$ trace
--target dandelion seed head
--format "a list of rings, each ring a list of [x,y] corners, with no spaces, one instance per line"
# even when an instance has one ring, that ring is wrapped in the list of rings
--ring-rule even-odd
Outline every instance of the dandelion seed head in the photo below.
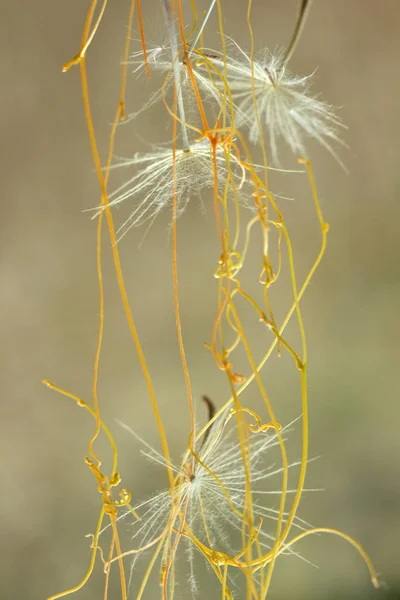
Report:
[[[175,474],[175,483],[171,488],[162,491],[133,508],[142,516],[131,525],[131,544],[137,548],[144,548],[155,542],[167,528],[169,533],[164,542],[165,553],[177,543],[185,550],[190,570],[189,584],[193,593],[196,593],[195,559],[198,549],[191,538],[192,534],[200,543],[214,551],[234,556],[243,549],[243,519],[239,514],[245,510],[246,498],[246,473],[243,464],[242,448],[235,427],[226,428],[226,413],[212,425],[207,439],[198,449],[200,461],[192,462],[191,455],[183,461],[180,467],[169,465]],[[263,487],[265,481],[282,474],[282,467],[276,468],[267,455],[273,447],[280,447],[276,432],[250,433],[249,442],[251,449],[251,474],[255,519],[263,519],[263,525],[258,534],[259,547],[267,554],[275,542],[275,524],[270,534],[264,524],[269,520],[276,523],[280,513],[271,503],[272,496]],[[149,459],[167,465],[165,459],[156,452],[145,453]],[[292,525],[305,530],[306,523],[297,517]],[[138,559],[143,552],[134,553],[132,573]],[[297,554],[289,546],[283,553]],[[283,518],[284,523],[289,515],[284,513]],[[184,531],[184,535],[179,536],[178,530]]]
[[[226,77],[236,109],[235,117],[238,127],[245,126],[249,127],[249,138],[252,143],[259,143],[261,134],[265,132],[268,137],[273,160],[278,164],[278,143],[281,138],[285,141],[296,156],[307,157],[306,142],[307,138],[313,138],[322,145],[341,163],[335,151],[331,146],[332,142],[342,143],[338,135],[338,128],[343,126],[340,120],[335,114],[333,107],[325,103],[311,92],[311,82],[313,75],[299,76],[292,74],[287,68],[283,60],[283,52],[272,53],[265,49],[261,56],[252,60],[238,45],[231,41],[226,61]],[[221,57],[214,61],[223,73],[224,63]],[[218,86],[224,85],[221,81],[216,80]],[[259,131],[258,120],[262,131]]]
[[[168,206],[172,206],[174,191],[176,196],[176,216],[179,217],[184,211],[192,197],[196,197],[200,199],[204,190],[213,186],[215,177],[212,159],[211,146],[207,138],[191,145],[190,149],[176,149],[175,156],[171,148],[162,149],[144,154],[136,153],[132,159],[124,159],[112,168],[130,168],[134,169],[134,175],[125,183],[109,195],[110,206],[116,206],[127,200],[132,201],[134,206],[130,215],[118,230],[119,239],[124,236],[130,228],[148,222],[152,223],[162,209]],[[217,174],[220,188],[224,186],[228,175],[227,157],[222,146],[217,146],[216,152]],[[230,162],[235,163],[232,157]]]

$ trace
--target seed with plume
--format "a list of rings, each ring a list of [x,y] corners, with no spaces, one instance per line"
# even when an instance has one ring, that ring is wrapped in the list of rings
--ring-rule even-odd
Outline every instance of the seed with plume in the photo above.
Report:
[[[133,508],[142,517],[132,524],[131,543],[134,549],[131,571],[131,580],[139,558],[157,544],[163,539],[162,564],[169,560],[173,547],[177,551],[181,546],[185,549],[191,571],[190,584],[192,591],[196,591],[195,556],[199,549],[198,542],[213,551],[222,552],[233,557],[243,549],[243,519],[241,515],[246,508],[246,474],[243,464],[242,446],[239,442],[236,427],[226,427],[229,412],[225,411],[214,423],[197,452],[201,462],[195,461],[191,468],[191,459],[184,459],[181,465],[177,466],[169,463],[128,427],[123,426],[149,449],[141,451],[153,463],[166,466],[175,474],[174,487],[159,492]],[[279,500],[281,492],[274,487],[265,488],[264,484],[282,475],[282,467],[273,464],[272,451],[279,448],[279,441],[276,432],[261,432],[251,433],[245,445],[250,456],[251,482],[253,499],[254,527],[257,531],[257,543],[264,553],[270,552],[275,540],[275,523],[269,531],[267,523],[270,518],[276,523],[279,515]],[[301,530],[308,528],[308,524],[296,517],[293,525]],[[297,555],[293,548],[284,546],[279,553]],[[283,521],[287,520],[289,514],[284,512]],[[122,518],[133,514],[128,511]],[[288,490],[289,495],[296,490]],[[291,467],[300,464],[294,462]]]
[[[258,143],[265,132],[268,137],[273,160],[278,163],[278,141],[283,138],[297,157],[307,157],[305,142],[307,138],[313,138],[321,144],[341,163],[335,151],[331,146],[332,142],[341,142],[337,133],[338,128],[343,126],[331,107],[310,92],[312,74],[307,76],[297,76],[290,73],[286,67],[283,53],[273,54],[268,50],[264,51],[262,56],[253,60],[235,43],[231,42],[228,47],[225,69],[227,82],[236,108],[236,123],[238,127],[245,126],[249,127],[249,138],[252,143]],[[221,56],[213,61],[224,74],[224,61]],[[221,87],[225,83],[216,77],[216,84]],[[232,58],[231,53],[235,53],[238,58]]]
[[[182,214],[191,198],[195,196],[201,198],[202,190],[213,187],[215,174],[217,176],[219,189],[223,190],[229,177],[234,176],[237,180],[236,185],[240,187],[243,174],[232,152],[227,156],[223,146],[216,146],[216,154],[217,174],[214,173],[213,161],[211,144],[207,138],[191,145],[189,149],[177,149],[174,156],[172,149],[160,149],[154,152],[144,153],[137,153],[130,159],[125,159],[112,167],[134,169],[134,175],[125,183],[109,195],[109,203],[112,207],[120,204],[125,201],[130,200],[134,206],[130,215],[118,230],[119,239],[127,233],[130,228],[146,222],[152,223],[162,209],[173,204],[174,190],[176,195],[177,217]]]

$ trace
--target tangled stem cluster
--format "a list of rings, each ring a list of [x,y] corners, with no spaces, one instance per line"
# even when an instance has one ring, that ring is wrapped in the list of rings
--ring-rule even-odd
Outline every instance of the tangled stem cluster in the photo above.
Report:
[[[322,215],[310,160],[306,156],[306,141],[312,137],[337,156],[330,143],[340,140],[336,131],[341,125],[332,108],[310,93],[311,76],[291,76],[287,66],[304,24],[310,2],[302,0],[294,34],[284,51],[274,56],[268,50],[255,59],[250,0],[246,16],[251,48],[248,54],[225,36],[221,1],[212,0],[201,23],[198,18],[195,2],[190,2],[194,18],[189,33],[183,17],[183,0],[154,0],[155,5],[164,15],[169,42],[147,49],[139,0],[130,1],[119,99],[109,142],[108,157],[104,170],[92,119],[85,56],[106,13],[107,1],[91,0],[79,52],[63,69],[79,65],[88,130],[101,193],[101,203],[97,210],[97,266],[100,306],[99,334],[93,374],[93,405],[46,380],[45,384],[76,401],[94,417],[96,425],[85,460],[102,499],[97,528],[92,536],[92,554],[87,573],[79,584],[48,599],[53,600],[79,591],[89,580],[97,559],[104,561],[104,595],[107,599],[111,568],[118,562],[122,600],[144,598],[151,574],[158,568],[161,600],[173,599],[183,547],[189,559],[191,591],[201,591],[196,575],[196,556],[203,557],[212,572],[223,600],[232,598],[238,589],[241,598],[263,600],[268,594],[276,560],[284,553],[294,553],[298,540],[317,532],[333,533],[354,545],[366,563],[374,586],[379,586],[373,565],[362,547],[348,535],[332,528],[310,528],[297,514],[305,484],[308,456],[307,347],[300,301],[325,252],[328,227]],[[186,452],[178,466],[171,461],[168,440],[126,292],[117,241],[131,228],[153,220],[166,205],[171,208],[172,264],[176,328],[191,424]],[[117,448],[113,436],[101,418],[97,386],[104,321],[104,298],[101,245],[104,219],[107,225],[119,288],[129,328],[145,379],[163,452],[145,451],[146,456],[164,467],[168,477],[168,487],[145,501],[133,502],[138,493],[121,488],[117,500],[113,489],[120,486]],[[193,393],[180,317],[177,232],[178,218],[194,196],[205,198],[207,190],[212,193],[212,208],[220,249],[214,274],[217,284],[217,311],[210,320],[208,351],[213,355],[215,368],[227,382],[228,398],[217,406],[205,395],[209,418],[202,429],[196,428]],[[268,155],[277,163],[280,140],[285,140],[308,177],[315,213],[321,230],[321,243],[312,267],[302,284],[297,281],[291,237],[278,198],[270,192]],[[260,372],[274,350],[288,353],[300,376],[302,433],[301,460],[290,464],[284,430],[278,418],[277,403],[270,398]],[[158,102],[171,131],[170,146],[144,154],[133,152],[131,157],[113,165],[114,141],[118,125],[124,121],[134,126],[137,115]],[[129,65],[137,78],[143,70],[149,77],[163,77],[160,88],[143,107],[126,119],[125,88]],[[292,290],[291,306],[281,324],[276,320],[269,292],[279,279],[286,250]],[[272,338],[260,362],[255,359],[242,309],[245,303]],[[249,260],[249,248],[261,239],[258,285],[263,289],[260,303],[240,277]],[[113,457],[112,473],[106,474],[93,445],[102,432],[108,437]],[[220,35],[218,51],[204,46],[207,22],[214,11],[218,19]],[[243,403],[242,393],[252,384],[263,401],[263,415]],[[285,328],[294,314],[301,338],[300,350],[293,347],[285,337]],[[108,186],[112,166],[129,172],[124,184],[109,194]],[[122,203],[131,205],[129,216],[116,231],[112,208]],[[129,518],[133,522],[130,548],[121,548],[120,527]],[[140,33],[141,49],[131,54],[130,45],[135,13]],[[244,349],[248,362],[247,373],[235,368],[238,348]],[[254,163],[251,144],[261,147],[262,165]],[[103,545],[103,531],[111,527],[112,537],[107,553]],[[278,489],[268,490],[262,486],[272,478],[278,479]],[[297,470],[295,487],[289,487],[289,468]],[[273,447],[278,451],[279,464],[274,466],[269,458]],[[137,565],[139,558],[146,563],[144,574],[138,576]],[[276,507],[269,501],[272,495],[279,500]],[[130,563],[128,583],[126,563]]]

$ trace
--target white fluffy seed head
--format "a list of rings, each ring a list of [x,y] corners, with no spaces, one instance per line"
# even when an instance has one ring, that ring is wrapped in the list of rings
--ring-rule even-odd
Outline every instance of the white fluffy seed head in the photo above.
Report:
[[[189,150],[177,149],[175,153],[175,166],[172,148],[158,150],[154,152],[135,154],[132,159],[126,159],[117,164],[113,168],[128,168],[133,170],[134,174],[127,182],[110,194],[109,202],[112,207],[129,200],[132,204],[133,209],[130,215],[118,230],[119,239],[125,235],[130,228],[146,222],[152,223],[162,209],[172,205],[175,189],[176,199],[176,217],[182,214],[191,198],[195,196],[201,199],[202,192],[214,185],[214,171],[211,144],[207,138],[191,145]],[[217,173],[219,189],[223,189],[230,174],[236,177],[240,186],[239,178],[243,176],[234,158],[228,158],[222,146],[217,146],[216,153]],[[227,160],[231,162],[231,169],[228,169]]]
[[[265,50],[262,56],[253,60],[233,41],[228,47],[226,62],[226,78],[236,109],[235,117],[238,128],[244,125],[249,128],[249,137],[252,143],[258,143],[264,133],[268,137],[273,161],[278,162],[278,143],[281,138],[288,144],[294,154],[299,157],[307,157],[306,144],[307,138],[313,138],[321,144],[341,163],[331,144],[336,141],[342,143],[338,136],[338,128],[343,126],[340,120],[335,114],[333,108],[311,93],[310,87],[313,74],[306,76],[294,76],[285,66],[282,53],[272,54],[269,50]],[[214,60],[220,71],[224,73],[224,63],[221,56]],[[223,81],[216,79],[217,85],[222,86]],[[262,131],[259,131],[258,120]]]
[[[164,490],[133,508],[142,518],[132,524],[132,547],[138,549],[156,542],[167,526],[170,533],[163,544],[167,557],[172,547],[183,545],[189,562],[191,591],[196,592],[195,559],[197,548],[188,535],[188,528],[182,526],[183,515],[189,530],[201,544],[213,550],[234,556],[243,550],[243,521],[239,513],[245,512],[246,500],[246,475],[243,463],[242,447],[239,442],[236,427],[225,427],[227,412],[212,425],[206,442],[196,448],[202,464],[195,461],[193,470],[189,467],[190,459],[179,466],[169,465],[176,477],[173,490]],[[258,542],[265,555],[275,542],[275,526],[278,516],[282,467],[275,466],[272,457],[272,448],[278,449],[279,441],[276,432],[250,433],[248,441],[251,459],[251,475],[255,528],[260,524],[260,517],[263,522],[258,534]],[[154,463],[167,465],[164,458],[154,450],[141,452]],[[293,525],[303,530],[307,525],[303,520],[296,518]],[[143,552],[133,554],[131,578],[137,561]],[[286,548],[283,553],[298,554],[291,548]],[[186,531],[186,535],[179,537],[178,530]],[[265,488],[266,481],[271,481],[271,487]],[[271,518],[273,523],[271,528],[266,525]],[[289,514],[284,513],[284,523]],[[232,504],[237,511],[232,510]]]

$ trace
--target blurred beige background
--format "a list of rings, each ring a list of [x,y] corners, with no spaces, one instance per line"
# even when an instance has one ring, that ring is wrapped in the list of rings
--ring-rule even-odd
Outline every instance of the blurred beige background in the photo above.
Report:
[[[82,106],[78,68],[62,75],[61,65],[77,51],[88,2],[77,0],[8,3],[1,1],[1,220],[0,293],[2,353],[1,467],[2,471],[0,598],[41,600],[80,581],[87,567],[89,541],[83,534],[94,531],[101,500],[83,459],[94,422],[72,403],[39,383],[44,376],[89,400],[98,321],[98,302],[95,263],[96,224],[84,210],[98,205],[99,197]],[[344,529],[364,544],[388,588],[379,597],[394,596],[399,580],[400,492],[399,380],[400,307],[399,104],[400,3],[396,0],[316,0],[290,68],[305,75],[317,68],[313,89],[337,107],[348,128],[343,137],[351,149],[340,152],[351,174],[345,175],[327,152],[310,146],[324,214],[331,227],[326,257],[303,302],[309,345],[309,383],[311,420],[311,455],[322,457],[310,465],[308,486],[326,490],[304,496],[300,514],[314,524]],[[169,215],[166,210],[143,240],[144,229],[133,230],[120,245],[126,282],[175,459],[179,458],[188,436],[184,381],[179,364],[172,304]],[[167,483],[161,470],[151,469],[140,456],[139,447],[112,419],[123,419],[151,443],[159,445],[145,386],[127,329],[105,235],[106,327],[101,365],[100,398],[103,418],[109,423],[119,443],[124,484],[141,500]],[[194,201],[179,222],[179,239],[182,316],[195,397],[207,392],[220,406],[229,392],[203,343],[210,340],[217,285],[212,275],[219,252],[211,208],[202,213]],[[284,559],[272,587],[276,598],[379,598],[370,586],[364,564],[353,549],[340,540],[322,536],[306,541],[297,549],[320,569],[294,559]],[[104,160],[109,129],[117,101],[119,72],[128,1],[111,2],[89,55],[88,66],[94,119]],[[293,235],[299,278],[303,277],[317,251],[319,239],[307,181],[302,178],[295,201],[283,205]],[[285,44],[289,37],[297,6],[296,0],[253,0],[253,23],[257,49]],[[283,424],[299,415],[299,381],[290,359],[273,360],[264,377]],[[159,107],[145,114],[138,124],[121,129],[116,152],[123,156],[169,139],[164,111]],[[247,3],[223,1],[226,32],[247,49],[249,42],[244,17]],[[163,27],[157,0],[143,7],[148,40],[158,41]],[[132,77],[128,90],[128,109],[137,109],[157,82],[135,84]],[[89,600],[102,597],[100,568],[90,584],[75,597]],[[278,315],[283,315],[289,292],[285,279],[273,295]],[[260,355],[267,342],[254,330],[255,351]],[[293,435],[292,460],[299,458],[298,436]],[[209,40],[216,40],[216,20],[209,25]],[[249,262],[260,260],[256,242]],[[200,406],[199,422],[206,418]]]

